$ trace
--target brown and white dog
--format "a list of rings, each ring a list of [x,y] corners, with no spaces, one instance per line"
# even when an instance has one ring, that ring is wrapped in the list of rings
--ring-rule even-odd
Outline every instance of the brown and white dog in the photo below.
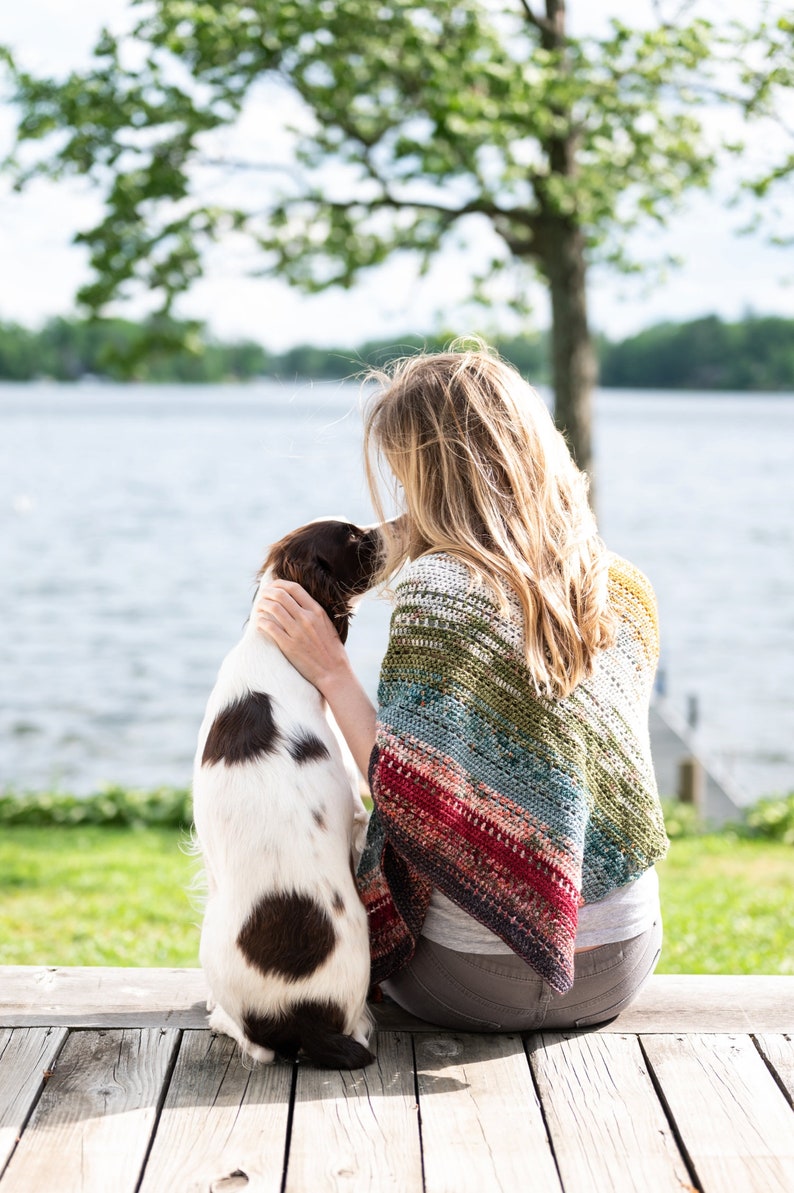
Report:
[[[236,1039],[245,1054],[264,1062],[303,1053],[319,1066],[356,1069],[374,1060],[366,1045],[371,1025],[366,1006],[370,969],[367,922],[353,874],[366,832],[367,814],[360,797],[357,771],[319,691],[299,674],[251,617],[241,640],[224,660],[200,730],[193,779],[194,820],[209,886],[199,953],[210,991],[210,1028]],[[297,581],[326,609],[344,642],[353,606],[373,582],[380,558],[381,534],[338,519],[324,519],[297,529],[272,547],[260,573],[260,590],[275,578]]]

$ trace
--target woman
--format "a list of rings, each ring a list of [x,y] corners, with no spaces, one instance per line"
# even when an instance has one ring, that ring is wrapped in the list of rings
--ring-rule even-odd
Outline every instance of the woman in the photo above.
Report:
[[[586,483],[540,399],[513,369],[485,350],[413,356],[385,375],[364,419],[368,477],[376,510],[383,516],[375,476],[382,462],[394,477],[403,509],[402,534],[391,533],[384,577],[408,561],[398,583],[376,714],[327,618],[299,586],[278,582],[266,593],[259,607],[259,624],[327,700],[362,772],[369,775],[374,809],[358,876],[370,923],[373,980],[407,1011],[445,1027],[476,1030],[563,1028],[608,1020],[627,1005],[653,971],[662,945],[656,863],[668,846],[649,753],[648,706],[658,654],[657,606],[649,582],[631,564],[605,551],[588,505]]]

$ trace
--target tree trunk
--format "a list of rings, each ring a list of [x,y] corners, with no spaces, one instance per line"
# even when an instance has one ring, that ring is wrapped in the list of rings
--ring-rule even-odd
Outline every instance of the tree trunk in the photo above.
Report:
[[[588,324],[584,240],[581,230],[559,220],[546,230],[543,266],[549,284],[552,310],[552,358],[556,424],[565,435],[578,466],[592,475],[591,399],[597,371],[595,351]]]
[[[541,186],[535,188],[539,200],[541,237],[536,248],[538,259],[549,285],[552,311],[552,356],[556,424],[565,435],[577,465],[590,475],[592,485],[591,399],[596,377],[596,358],[587,318],[585,239],[577,220],[560,212],[558,205]],[[545,145],[550,176],[571,180],[577,173],[577,136],[571,112],[563,109],[555,114],[568,125],[566,131],[549,138]],[[545,19],[541,21],[541,44],[544,49],[559,56],[558,69],[563,75],[572,69],[566,50],[566,0],[545,0]]]

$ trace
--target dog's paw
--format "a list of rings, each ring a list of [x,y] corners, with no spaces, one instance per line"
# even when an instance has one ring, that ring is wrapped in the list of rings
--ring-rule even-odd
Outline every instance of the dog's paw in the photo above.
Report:
[[[237,1024],[220,1005],[214,1005],[208,1021],[209,1029],[214,1033],[228,1036],[237,1042],[242,1047],[244,1043],[244,1038]]]
[[[368,1045],[372,1030],[372,1019],[367,1012],[359,1021],[356,1025],[352,1033],[353,1038],[359,1043],[366,1047]]]
[[[275,1059],[275,1053],[270,1049],[259,1045],[249,1040],[231,1017],[221,1006],[215,1006],[209,1018],[209,1027],[212,1032],[230,1037],[238,1044],[244,1056],[256,1062],[264,1064],[272,1064]]]
[[[265,1047],[256,1044],[246,1039],[243,1048],[244,1053],[256,1062],[263,1064],[272,1064],[275,1060],[275,1055],[274,1051]]]
[[[209,995],[206,1002],[206,1010],[208,1014],[211,1014],[215,1009],[217,1005],[216,1001],[211,994]]]
[[[366,844],[368,827],[370,816],[370,812],[361,804],[355,812],[353,819],[351,851],[354,863],[357,866]]]

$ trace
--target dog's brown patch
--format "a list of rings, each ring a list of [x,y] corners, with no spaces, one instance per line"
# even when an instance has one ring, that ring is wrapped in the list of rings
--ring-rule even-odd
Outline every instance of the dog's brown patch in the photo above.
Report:
[[[335,890],[332,901],[332,907],[335,913],[342,914],[345,909],[344,899],[340,892],[336,891]]]
[[[244,763],[275,750],[280,740],[280,735],[273,716],[271,697],[266,693],[249,691],[220,712],[211,726],[205,745],[202,758],[202,765],[214,765],[222,761],[228,766]]]
[[[250,913],[237,938],[237,944],[249,963],[265,975],[275,974],[289,981],[295,981],[310,975],[323,963],[332,952],[336,943],[336,933],[327,911],[309,895],[295,892],[277,892],[262,897]]]
[[[316,735],[307,730],[299,730],[297,734],[290,739],[287,748],[292,758],[301,765],[311,761],[327,759],[331,756],[326,746]]]

